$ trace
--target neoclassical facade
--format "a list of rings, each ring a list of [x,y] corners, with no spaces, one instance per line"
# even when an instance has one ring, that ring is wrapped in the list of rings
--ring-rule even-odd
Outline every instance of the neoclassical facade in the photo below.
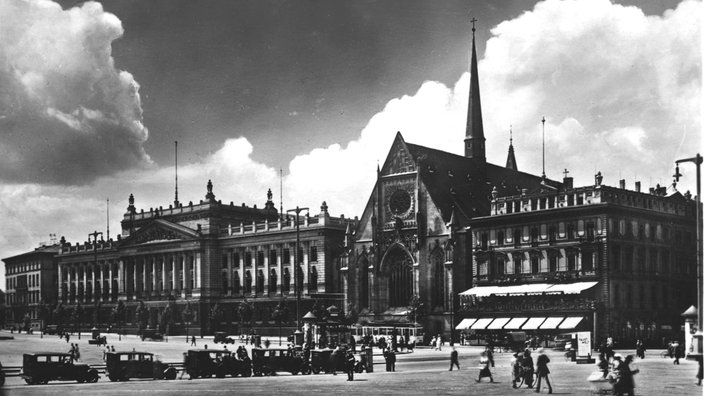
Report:
[[[270,322],[273,309],[283,299],[290,306],[291,320],[295,319],[293,305],[295,301],[295,264],[299,265],[299,275],[304,309],[309,309],[316,300],[324,300],[341,292],[341,281],[339,277],[340,257],[344,249],[345,235],[354,224],[352,219],[331,217],[324,202],[317,214],[303,213],[296,224],[296,216],[280,216],[271,199],[271,191],[263,208],[240,206],[215,200],[212,185],[209,181],[205,199],[199,203],[179,204],[137,211],[132,195],[122,221],[122,232],[116,240],[100,240],[71,245],[63,240],[58,256],[59,300],[70,306],[81,304],[89,309],[98,305],[107,309],[122,300],[127,307],[127,322],[134,322],[136,305],[144,302],[157,318],[169,303],[181,312],[188,305],[195,313],[192,326],[209,332],[209,314],[217,302],[222,312],[222,326],[231,330],[239,319],[236,314],[239,303],[246,299],[254,305],[254,322],[265,327]],[[178,329],[187,324],[176,319],[173,328]],[[297,236],[299,241],[298,260],[295,256]]]

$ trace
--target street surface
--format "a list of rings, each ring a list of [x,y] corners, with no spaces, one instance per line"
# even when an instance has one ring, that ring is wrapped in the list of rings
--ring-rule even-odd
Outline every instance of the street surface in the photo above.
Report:
[[[327,395],[342,392],[368,395],[387,394],[424,395],[525,395],[534,390],[525,388],[511,389],[509,353],[497,353],[495,357],[496,365],[492,370],[496,383],[490,383],[484,378],[481,383],[475,383],[479,368],[479,347],[458,346],[461,371],[448,371],[450,348],[444,346],[441,352],[428,348],[419,348],[411,354],[397,355],[396,372],[387,373],[379,350],[375,349],[374,373],[355,374],[354,382],[347,382],[345,373],[295,376],[285,373],[270,377],[264,377],[187,380],[187,375],[181,380],[168,381],[134,380],[127,382],[110,382],[103,374],[96,384],[80,384],[73,382],[51,382],[47,385],[26,385],[20,377],[9,377],[0,392],[4,395],[70,395],[78,393],[96,395],[121,395],[136,394],[164,395],[223,394],[235,392],[239,394],[262,394]],[[682,359],[679,366],[673,365],[672,360],[660,357],[660,350],[646,351],[646,359],[636,361],[640,373],[635,376],[637,395],[702,395],[702,387],[696,385],[697,363]],[[597,369],[595,365],[579,365],[564,358],[563,352],[546,349],[550,360],[551,379],[555,395],[591,395],[590,386],[586,378]],[[0,362],[5,366],[21,366],[22,353],[29,351],[68,352],[70,345],[56,336],[13,334],[16,339],[0,341]],[[128,351],[134,349],[156,353],[166,362],[181,362],[183,352],[190,347],[183,337],[169,337],[168,342],[141,341],[135,336],[124,337],[119,342],[117,336],[110,334],[107,342],[118,351]],[[85,332],[80,341],[74,336],[70,341],[79,343],[82,363],[102,364],[102,348],[87,344],[89,336]],[[211,336],[201,339],[197,337],[198,349],[207,344],[210,349],[222,349],[222,344],[213,345]],[[229,344],[227,349],[234,350],[238,345]],[[278,341],[272,338],[272,346],[278,346]],[[0,335],[11,335],[5,331],[0,331]],[[634,351],[619,351],[624,355]]]

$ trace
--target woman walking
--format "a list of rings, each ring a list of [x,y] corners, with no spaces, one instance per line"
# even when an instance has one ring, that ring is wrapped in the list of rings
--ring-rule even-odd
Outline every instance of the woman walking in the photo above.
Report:
[[[478,377],[475,381],[479,383],[483,377],[488,377],[493,384],[493,378],[490,369],[490,362],[487,356],[486,352],[482,352],[481,355],[480,360],[480,364],[482,367],[480,370]]]
[[[618,378],[616,383],[614,387],[615,395],[619,396],[623,396],[625,393],[629,396],[633,396],[635,386],[633,376],[639,372],[638,368],[634,370],[630,367],[634,359],[634,355],[628,355],[623,362],[617,367],[618,373]]]

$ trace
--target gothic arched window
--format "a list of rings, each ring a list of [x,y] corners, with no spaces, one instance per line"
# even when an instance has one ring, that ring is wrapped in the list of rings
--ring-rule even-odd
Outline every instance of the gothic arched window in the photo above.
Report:
[[[444,267],[444,253],[442,249],[438,247],[439,248],[434,249],[430,258],[432,277],[432,306],[444,306]]]
[[[406,307],[410,300],[413,291],[412,260],[408,254],[400,248],[395,248],[385,257],[383,265],[384,271],[388,278],[389,306],[394,307]]]

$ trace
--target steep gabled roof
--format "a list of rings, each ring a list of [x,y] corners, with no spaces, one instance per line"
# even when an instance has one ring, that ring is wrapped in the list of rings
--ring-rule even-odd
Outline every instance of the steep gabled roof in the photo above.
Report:
[[[406,143],[407,148],[417,163],[420,158],[420,174],[421,180],[426,187],[433,201],[440,211],[444,222],[449,222],[454,208],[457,212],[455,221],[460,225],[464,225],[473,217],[489,213],[491,189],[495,186],[499,196],[516,195],[523,188],[533,191],[541,188],[541,177],[491,164],[486,164],[487,181],[482,184],[480,161],[462,156],[414,144]],[[561,184],[552,180],[546,179],[546,184],[553,187],[557,187]]]

